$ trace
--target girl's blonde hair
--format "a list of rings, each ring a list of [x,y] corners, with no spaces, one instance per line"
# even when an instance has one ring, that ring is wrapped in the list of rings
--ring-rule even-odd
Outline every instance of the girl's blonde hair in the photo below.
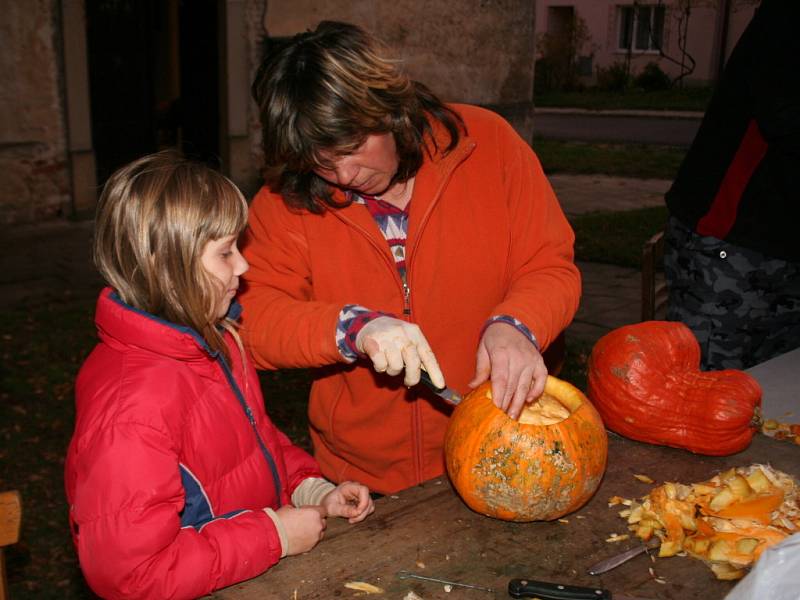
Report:
[[[203,337],[211,349],[230,358],[223,338],[215,312],[222,291],[219,284],[201,265],[201,255],[207,242],[242,233],[247,221],[247,203],[239,190],[229,179],[205,165],[184,158],[174,151],[164,151],[138,159],[116,171],[105,185],[97,207],[95,224],[94,261],[101,274],[127,304],[177,324],[191,327]]]

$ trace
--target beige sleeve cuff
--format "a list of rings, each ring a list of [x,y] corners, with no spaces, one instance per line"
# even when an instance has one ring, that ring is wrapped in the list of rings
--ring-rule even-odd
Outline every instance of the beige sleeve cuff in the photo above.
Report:
[[[289,548],[288,547],[288,537],[283,524],[275,511],[268,507],[263,509],[266,514],[274,522],[278,534],[281,545],[281,558],[287,556]]]
[[[301,482],[295,489],[291,497],[292,502],[295,507],[312,506],[320,504],[322,499],[330,492],[336,488],[334,484],[323,478],[309,477]]]

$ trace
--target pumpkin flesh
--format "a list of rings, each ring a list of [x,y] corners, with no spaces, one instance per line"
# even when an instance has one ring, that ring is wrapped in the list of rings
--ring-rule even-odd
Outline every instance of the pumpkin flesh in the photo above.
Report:
[[[754,464],[747,467],[739,467],[713,476],[710,480],[688,485],[672,482],[668,482],[651,490],[649,494],[638,500],[626,500],[618,497],[612,498],[612,505],[622,503],[631,507],[621,512],[620,516],[627,519],[629,529],[642,539],[647,540],[656,535],[661,541],[658,557],[667,557],[684,552],[707,563],[719,579],[737,579],[744,575],[746,569],[756,562],[765,549],[800,531],[800,488],[794,478],[767,465]],[[712,508],[724,494],[723,508],[716,510]],[[755,486],[735,484],[741,481],[754,481]]]
[[[607,436],[597,411],[578,390],[566,382],[548,376],[543,400],[550,408],[526,407],[518,422],[513,420],[492,403],[491,384],[487,382],[469,394],[453,413],[445,438],[445,453],[448,473],[455,488],[469,507],[482,514],[509,521],[551,520],[577,509],[587,501],[598,487],[605,469],[607,453]]]

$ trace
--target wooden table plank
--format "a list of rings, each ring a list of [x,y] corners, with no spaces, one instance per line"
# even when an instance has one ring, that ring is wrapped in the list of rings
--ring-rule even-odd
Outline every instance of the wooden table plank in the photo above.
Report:
[[[610,496],[637,497],[645,494],[653,487],[635,480],[633,473],[647,474],[658,482],[675,481],[686,483],[703,480],[726,468],[764,462],[800,478],[800,447],[758,435],[746,451],[729,457],[705,457],[679,450],[642,444],[610,435],[609,466],[597,494],[582,509],[566,517],[567,522],[508,523],[478,515],[465,506],[444,478],[378,500],[375,513],[363,523],[354,526],[332,518],[325,539],[308,554],[288,558],[258,578],[215,592],[215,599],[243,600],[272,598],[309,600],[335,598],[402,598],[411,590],[426,600],[462,598],[508,598],[506,589],[509,578],[522,577],[609,588],[612,592],[658,600],[722,600],[734,583],[718,581],[702,562],[686,557],[656,559],[655,563],[643,555],[600,577],[586,575],[587,566],[634,545],[632,541],[611,544],[604,541],[610,534],[627,532],[625,521],[618,516],[619,507],[609,508],[606,502]],[[440,584],[398,579],[396,573],[401,570],[493,588],[495,593],[456,588],[448,594]],[[386,590],[383,596],[369,596],[343,587],[347,581],[366,581]],[[651,566],[667,583],[655,582],[649,572]]]

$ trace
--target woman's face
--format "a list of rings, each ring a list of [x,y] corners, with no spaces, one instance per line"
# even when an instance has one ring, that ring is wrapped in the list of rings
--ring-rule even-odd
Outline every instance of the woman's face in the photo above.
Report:
[[[399,163],[395,141],[392,133],[369,135],[363,144],[352,153],[344,156],[327,156],[323,152],[323,158],[330,159],[332,167],[328,169],[318,168],[313,172],[329,183],[337,187],[367,195],[374,196],[384,193],[389,187],[397,171]]]
[[[219,293],[215,312],[216,318],[221,319],[226,315],[239,286],[239,276],[248,270],[249,266],[246,260],[239,251],[237,244],[237,235],[231,235],[207,243],[201,255],[201,263],[206,272],[218,283]]]

